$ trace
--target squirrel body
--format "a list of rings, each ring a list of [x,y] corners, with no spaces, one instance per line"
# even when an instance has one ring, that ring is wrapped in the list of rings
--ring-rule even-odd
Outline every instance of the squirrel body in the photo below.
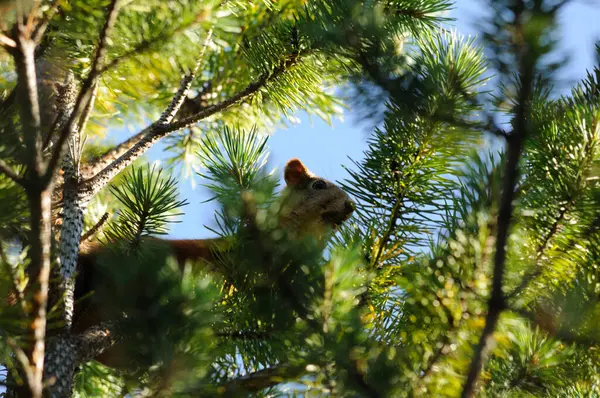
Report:
[[[299,159],[291,159],[286,165],[284,172],[286,186],[282,193],[278,222],[280,227],[291,232],[291,237],[309,234],[320,240],[328,230],[335,229],[348,219],[355,208],[354,204],[346,193],[336,185],[311,173]],[[75,296],[76,303],[74,322],[72,328],[73,332],[80,333],[102,321],[101,308],[96,304],[91,303],[85,297],[103,286],[95,286],[99,283],[95,269],[97,257],[107,248],[98,242],[85,242],[80,249]],[[143,244],[149,241],[162,245],[167,245],[182,271],[187,263],[210,265],[217,260],[218,255],[231,249],[231,242],[226,238],[198,239],[171,239],[145,238]],[[106,365],[120,367],[123,362],[114,346],[96,359]]]

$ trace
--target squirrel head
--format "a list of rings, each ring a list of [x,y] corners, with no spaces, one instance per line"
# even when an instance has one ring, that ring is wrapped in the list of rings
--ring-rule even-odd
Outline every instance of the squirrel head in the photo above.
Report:
[[[285,165],[284,176],[286,187],[283,192],[283,201],[281,206],[280,219],[281,225],[300,233],[309,233],[320,236],[328,230],[335,229],[348,219],[355,209],[355,204],[341,188],[329,181],[314,175],[299,159],[293,158]]]

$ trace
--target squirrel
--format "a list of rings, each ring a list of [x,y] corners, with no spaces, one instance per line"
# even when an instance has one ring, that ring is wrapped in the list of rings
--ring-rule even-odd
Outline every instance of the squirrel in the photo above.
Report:
[[[343,190],[333,183],[315,175],[299,160],[295,158],[288,161],[284,170],[284,178],[286,186],[282,193],[282,202],[279,217],[279,226],[298,235],[309,234],[320,239],[327,230],[335,229],[348,219],[355,209],[355,204]],[[214,258],[215,254],[228,248],[228,243],[225,238],[191,239],[165,239],[151,238],[165,244],[171,249],[180,267],[183,267],[188,260],[203,260],[210,263]],[[80,248],[80,258],[91,259],[104,249],[100,242],[83,242]]]
[[[292,238],[309,235],[321,240],[328,230],[335,230],[348,219],[355,209],[355,204],[343,190],[333,183],[315,175],[297,158],[287,161],[284,171],[286,186],[282,192],[278,223],[281,228],[287,230]],[[98,241],[91,244],[83,243],[80,250],[75,296],[76,302],[75,314],[72,331],[79,334],[97,323],[102,319],[98,308],[81,298],[96,290],[94,272],[95,261],[105,248]],[[179,268],[183,270],[187,262],[192,261],[210,265],[222,253],[231,249],[231,245],[226,238],[198,239],[170,239],[148,238],[153,242],[167,246],[177,261]],[[95,359],[106,365],[119,367],[118,350],[110,349]]]

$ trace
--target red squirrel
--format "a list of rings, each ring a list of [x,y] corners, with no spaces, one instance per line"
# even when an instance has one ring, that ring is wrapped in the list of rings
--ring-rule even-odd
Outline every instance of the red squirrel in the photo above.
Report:
[[[282,203],[279,218],[280,227],[285,228],[294,233],[301,235],[310,234],[318,238],[329,229],[335,229],[350,217],[355,208],[354,203],[344,191],[333,183],[311,173],[299,159],[292,159],[287,162],[284,171],[284,178],[287,185],[282,193]],[[204,260],[209,262],[214,259],[214,254],[220,250],[225,250],[228,244],[224,238],[211,238],[207,239],[155,239],[171,248],[180,266],[184,265],[187,260]],[[92,257],[104,248],[99,242],[84,242],[80,249],[80,257]]]
[[[311,173],[299,159],[290,159],[284,168],[284,175],[286,186],[282,193],[278,222],[280,228],[287,230],[292,237],[308,234],[319,239],[328,231],[336,228],[349,218],[355,208],[354,203],[344,191],[333,183]],[[78,263],[79,271],[75,294],[78,303],[75,309],[73,332],[80,333],[101,321],[100,309],[83,297],[94,291],[96,279],[94,271],[96,257],[106,249],[98,242],[82,244]],[[182,270],[188,260],[197,263],[210,264],[220,252],[227,251],[230,245],[226,238],[200,239],[165,239],[151,238],[152,241],[168,247],[172,252]],[[109,366],[113,366],[118,350],[111,349],[96,359]]]

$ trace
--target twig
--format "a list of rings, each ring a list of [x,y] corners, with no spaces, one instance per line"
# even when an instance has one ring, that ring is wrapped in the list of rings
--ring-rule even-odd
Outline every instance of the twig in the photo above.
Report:
[[[17,97],[20,103],[19,109],[20,109],[21,122],[24,128],[25,141],[28,151],[28,164],[30,171],[38,175],[42,174],[43,167],[41,145],[41,121],[39,105],[34,54],[35,45],[24,36],[25,32],[19,32],[17,39],[18,45],[15,51],[14,56],[17,69]]]
[[[96,234],[102,227],[109,217],[109,213],[107,211],[92,228],[82,235],[80,241],[83,242]]]
[[[292,366],[290,365],[280,365],[269,368],[266,368],[240,377],[232,380],[221,386],[223,392],[227,393],[254,392],[291,380],[292,378],[296,378],[305,372],[305,366],[301,365]]]
[[[571,331],[563,329],[555,330],[542,322],[537,321],[535,314],[527,310],[510,307],[508,310],[524,318],[531,323],[547,333],[552,337],[567,343],[579,344],[586,347],[595,346],[600,346],[600,340],[588,337],[582,337]]]
[[[1,33],[0,34],[0,46],[8,48],[15,48],[17,47],[17,43],[11,38]]]
[[[120,63],[132,57],[133,56],[141,54],[145,51],[149,49],[155,44],[163,42],[171,38],[176,34],[194,25],[198,21],[194,21],[194,22],[186,24],[181,25],[172,31],[167,34],[163,34],[149,40],[145,40],[138,44],[132,49],[112,60],[100,69],[99,73],[102,74],[117,67]]]
[[[171,102],[163,114],[162,114],[157,123],[163,125],[170,123],[176,115],[181,107],[185,99],[198,70],[200,65],[203,61],[206,50],[209,45],[212,38],[212,29],[208,31],[208,32],[196,63],[188,75],[184,76],[180,84],[179,88]]]
[[[270,333],[259,331],[251,331],[242,330],[238,331],[225,332],[227,331],[216,332],[215,335],[218,337],[226,338],[230,339],[255,340],[268,339],[266,338],[272,337]]]
[[[61,2],[60,0],[53,0],[48,10],[40,21],[34,29],[32,36],[32,40],[37,44],[39,44],[50,22],[56,13]]]
[[[149,126],[127,139],[91,161],[86,165],[82,165],[81,173],[83,178],[90,178],[99,173],[111,163],[113,162],[142,140],[151,130],[152,126]]]
[[[476,388],[493,333],[500,316],[506,305],[502,287],[505,268],[506,250],[509,229],[512,219],[514,192],[518,177],[518,166],[524,141],[529,132],[528,117],[534,74],[535,60],[531,59],[526,43],[519,42],[519,72],[521,83],[515,117],[515,128],[507,140],[507,158],[504,175],[502,194],[497,221],[497,234],[492,283],[492,290],[488,303],[488,310],[485,321],[485,325],[474,353],[461,396],[465,398],[473,397]],[[521,37],[523,27],[521,23],[521,17],[524,7],[522,1],[516,6],[514,20],[515,35]]]
[[[85,134],[85,130],[92,110],[93,110],[94,105],[97,94],[98,82],[94,81],[92,88],[92,92],[89,100],[85,108],[84,107],[83,113],[80,118],[77,130],[81,135]]]
[[[285,71],[291,65],[287,62],[283,62],[272,72],[261,75],[258,80],[250,84],[243,90],[229,98],[217,104],[210,106],[191,116],[178,121],[166,124],[154,123],[147,129],[148,131],[135,145],[93,177],[84,182],[81,187],[81,193],[83,198],[88,198],[94,195],[104,187],[110,180],[144,153],[158,141],[172,132],[184,129],[206,118],[223,111],[254,94],[266,85],[268,81],[275,79]]]
[[[582,172],[578,174],[574,184],[576,192],[569,192],[566,204],[562,205],[558,215],[552,225],[548,233],[537,248],[536,257],[535,269],[525,276],[517,287],[507,296],[507,300],[511,300],[517,296],[526,289],[529,284],[543,272],[542,266],[539,263],[550,241],[556,234],[567,213],[575,206],[577,199],[577,193],[583,189],[582,185],[585,181],[584,177],[586,176],[593,162],[595,151],[593,143],[597,140],[589,139],[584,148],[584,154],[587,156],[583,159]],[[587,238],[594,227],[594,222],[581,237]],[[598,122],[594,121],[591,127],[591,131],[596,131]]]
[[[34,382],[34,375],[30,366],[29,360],[26,354],[23,350],[12,337],[4,335],[4,340],[11,349],[15,355],[15,357],[20,364],[22,369],[25,374],[27,381],[29,385]]]
[[[2,173],[8,177],[12,180],[17,183],[22,184],[22,178],[7,164],[1,159],[0,160],[0,173]]]
[[[210,106],[196,114],[175,122],[171,123],[167,125],[159,126],[157,133],[164,135],[169,133],[187,128],[197,123],[201,120],[218,112],[223,111],[235,104],[245,99],[265,86],[267,82],[278,77],[296,62],[294,59],[287,61],[282,61],[278,67],[272,72],[267,72],[260,76],[258,80],[248,85],[245,89],[220,103]]]
[[[107,46],[108,36],[116,21],[119,9],[118,4],[118,0],[112,0],[108,8],[106,20],[100,35],[100,39],[90,72],[83,84],[80,92],[75,103],[74,108],[68,121],[61,131],[52,153],[44,178],[44,183],[48,183],[52,179],[61,159],[65,144],[68,138],[72,132],[85,107],[88,106],[101,68],[107,51]]]

